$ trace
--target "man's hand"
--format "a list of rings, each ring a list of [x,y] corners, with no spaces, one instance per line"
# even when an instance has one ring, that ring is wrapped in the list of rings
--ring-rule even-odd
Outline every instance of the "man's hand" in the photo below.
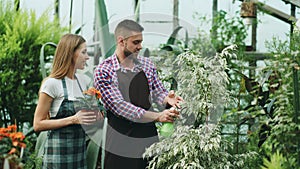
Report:
[[[179,111],[178,111],[174,108],[172,107],[171,109],[167,109],[159,113],[159,116],[156,120],[156,121],[161,122],[173,122],[179,115]]]
[[[172,89],[165,98],[164,100],[164,104],[169,105],[172,107],[175,107],[180,108],[180,103],[184,101],[182,97],[178,96],[176,96],[174,91]]]

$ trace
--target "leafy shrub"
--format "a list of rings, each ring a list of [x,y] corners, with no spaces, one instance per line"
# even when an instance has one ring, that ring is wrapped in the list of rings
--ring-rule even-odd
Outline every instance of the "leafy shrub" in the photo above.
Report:
[[[50,20],[48,11],[42,14],[38,19],[33,11],[28,12],[26,11],[15,11],[12,4],[4,0],[0,0],[0,46],[1,44],[0,53],[0,83],[2,84],[0,87],[0,111],[1,117],[0,122],[0,126],[9,124],[13,124],[15,120],[19,123],[27,122],[32,123],[33,115],[35,109],[37,96],[42,77],[40,73],[39,60],[39,54],[41,46],[48,41],[57,42],[65,29],[61,28],[56,20]],[[51,49],[47,49],[49,53]]]
[[[213,56],[201,56],[203,54],[191,51],[183,53],[176,57],[174,64],[179,68],[176,77],[178,84],[178,93],[185,99],[184,108],[181,113],[183,118],[177,121],[177,126],[174,133],[169,137],[163,139],[159,142],[154,144],[147,149],[144,156],[151,159],[148,168],[219,168],[249,168],[250,161],[255,159],[256,152],[236,154],[232,153],[232,144],[220,135],[220,128],[218,122],[224,110],[223,107],[230,99],[229,92],[226,87],[229,82],[226,71],[227,67],[226,57],[235,57],[235,48],[231,46]]]
[[[206,17],[204,17],[198,13],[195,14],[195,17],[201,21],[202,25],[207,24],[212,24],[212,26],[210,30],[211,36],[210,40],[213,47],[219,52],[220,52],[226,47],[230,45],[234,44],[238,46],[239,54],[242,54],[246,47],[245,40],[247,36],[247,28],[242,19],[239,15],[239,11],[236,12],[236,15],[232,16],[229,16],[226,11],[222,10],[221,10],[216,13],[216,16],[212,19],[210,19]],[[197,43],[196,46],[198,46]],[[205,50],[208,51],[210,50]]]
[[[188,126],[179,126],[175,134],[168,138],[166,138],[160,142],[151,146],[150,148],[146,150],[146,157],[153,157],[149,164],[148,168],[155,169],[160,169],[170,168],[174,169],[179,168],[201,168],[205,169],[212,168],[218,169],[231,168],[247,168],[246,162],[251,158],[255,157],[256,153],[252,152],[247,153],[243,154],[231,154],[227,151],[232,147],[231,143],[225,140],[221,139],[220,132],[220,128],[213,124],[209,125],[200,126],[196,128],[192,128]]]
[[[186,107],[188,115],[194,115],[196,118],[194,125],[196,127],[203,122],[203,120],[209,121],[215,123],[217,123],[223,110],[223,105],[229,101],[229,93],[226,87],[229,81],[226,71],[227,67],[226,56],[233,57],[234,55],[234,50],[232,46],[227,48],[220,54],[218,53],[214,56],[203,56],[200,54],[195,54],[191,52],[184,53],[178,56],[175,61],[177,65],[180,65],[180,68],[178,72],[177,77],[179,85],[178,92],[185,100],[187,104]]]
[[[266,43],[268,48],[272,53],[274,57],[267,62],[267,66],[271,67],[275,67],[278,72],[281,76],[280,78],[281,84],[280,88],[275,92],[273,96],[275,99],[273,117],[266,120],[266,124],[268,124],[270,129],[269,136],[266,141],[262,149],[269,156],[273,151],[283,156],[281,157],[287,161],[281,165],[285,168],[299,168],[299,162],[294,162],[299,160],[299,146],[300,140],[299,131],[300,127],[299,122],[299,111],[297,114],[297,105],[299,108],[299,97],[297,100],[295,93],[297,89],[296,87],[299,83],[297,68],[297,64],[300,60],[299,54],[300,48],[300,31],[294,33],[291,37],[291,42],[283,41],[277,38],[274,38]],[[275,159],[276,154],[273,154]]]

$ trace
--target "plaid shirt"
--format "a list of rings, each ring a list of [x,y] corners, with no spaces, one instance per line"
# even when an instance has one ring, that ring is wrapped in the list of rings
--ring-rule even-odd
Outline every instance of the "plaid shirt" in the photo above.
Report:
[[[167,96],[168,92],[163,86],[161,81],[158,78],[157,72],[155,67],[153,63],[147,58],[139,56],[138,57],[134,67],[132,70],[124,69],[119,63],[116,54],[108,58],[98,65],[95,70],[94,75],[94,85],[100,92],[102,96],[102,100],[104,104],[106,109],[111,111],[116,114],[132,121],[135,121],[143,116],[146,111],[145,109],[136,106],[130,103],[125,101],[118,87],[117,71],[120,70],[123,72],[130,71],[138,72],[142,70],[145,74],[148,80],[148,84],[150,89],[150,98],[155,102],[161,105],[163,104],[163,99]]]

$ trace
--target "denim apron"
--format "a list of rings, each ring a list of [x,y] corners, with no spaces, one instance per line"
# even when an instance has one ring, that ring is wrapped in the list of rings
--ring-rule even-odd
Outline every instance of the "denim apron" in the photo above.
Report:
[[[85,139],[86,135],[80,124],[75,124],[52,130],[48,131],[48,136],[47,140],[45,144],[45,152],[43,160],[43,169],[86,169],[86,146]],[[74,105],[73,101],[68,100],[68,95],[66,83],[63,77],[62,82],[64,93],[64,99],[59,109],[57,114],[53,119],[59,119],[71,116],[75,114]],[[77,82],[81,90],[81,88],[78,79]]]
[[[108,122],[108,126],[106,140],[105,169],[143,169],[147,167],[148,161],[142,158],[142,154],[144,153],[145,149],[158,140],[157,132],[156,127],[154,122],[146,123],[136,123],[128,120],[109,111],[107,112]],[[125,73],[126,72],[117,71],[119,89],[123,96],[124,100],[144,109],[148,111],[151,107],[151,101],[149,100],[150,92],[148,81],[147,77],[143,71],[137,72],[139,73],[129,71]]]

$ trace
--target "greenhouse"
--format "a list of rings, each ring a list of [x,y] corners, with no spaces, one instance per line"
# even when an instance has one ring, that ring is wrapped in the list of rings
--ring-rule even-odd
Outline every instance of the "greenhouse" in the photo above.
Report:
[[[68,1],[56,0],[0,0],[0,81],[0,169],[37,169],[41,168],[108,169],[237,169],[300,169],[300,98],[299,94],[300,30],[300,0],[294,0],[145,0],[72,0]]]

